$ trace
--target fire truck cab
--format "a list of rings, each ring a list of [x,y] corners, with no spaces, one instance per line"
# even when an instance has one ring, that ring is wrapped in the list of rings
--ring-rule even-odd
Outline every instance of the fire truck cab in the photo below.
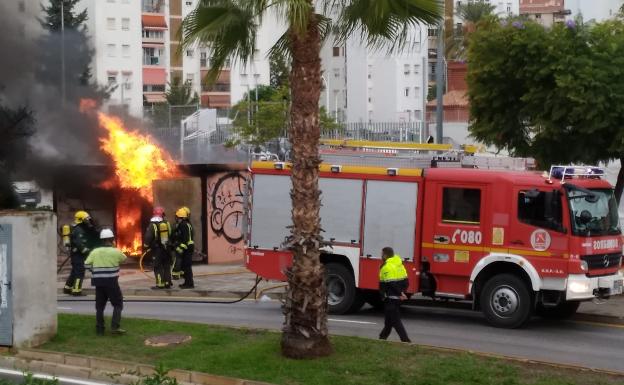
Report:
[[[343,313],[358,311],[365,301],[376,307],[381,303],[377,292],[381,249],[389,245],[403,258],[409,277],[409,293],[438,298],[471,301],[474,309],[481,310],[491,325],[510,328],[520,327],[534,315],[563,318],[573,315],[582,301],[622,294],[622,238],[613,187],[601,178],[602,172],[596,168],[580,167],[553,167],[550,174],[527,171],[506,171],[469,168],[435,168],[423,169],[345,166],[322,164],[319,183],[322,194],[321,222],[324,238],[332,245],[324,248],[321,258],[326,268],[330,312]],[[289,164],[278,162],[253,162],[249,187],[246,262],[249,269],[268,279],[285,280],[284,270],[291,265],[292,255],[282,248],[291,220]]]

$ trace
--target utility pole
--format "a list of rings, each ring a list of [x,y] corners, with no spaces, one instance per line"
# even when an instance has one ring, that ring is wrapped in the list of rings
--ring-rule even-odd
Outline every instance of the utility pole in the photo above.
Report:
[[[443,121],[444,117],[443,110],[443,100],[444,68],[444,35],[443,22],[440,22],[438,29],[438,41],[436,63],[436,102],[437,100],[436,109],[436,140],[439,144],[443,143]]]
[[[65,106],[66,98],[66,90],[65,69],[65,45],[64,22],[64,0],[61,0],[61,93],[62,105]]]

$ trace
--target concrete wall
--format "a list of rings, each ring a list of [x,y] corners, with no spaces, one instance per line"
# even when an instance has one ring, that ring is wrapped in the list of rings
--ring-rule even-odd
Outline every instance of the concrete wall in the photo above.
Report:
[[[172,225],[175,223],[175,213],[177,209],[183,206],[189,207],[191,211],[191,220],[194,230],[195,251],[202,251],[202,247],[204,236],[202,230],[202,205],[201,198],[202,194],[200,178],[176,178],[178,179],[157,180],[153,182],[154,202],[154,206],[161,206],[165,208],[166,216]]]
[[[207,225],[208,263],[227,263],[242,262],[244,258],[243,221],[243,196],[246,186],[247,173],[237,171],[215,173],[207,178]]]
[[[13,321],[13,347],[31,347],[41,345],[55,335],[57,331],[57,311],[56,278],[57,254],[57,222],[55,213],[44,211],[5,211],[0,213],[0,224],[12,224],[12,276],[11,281]]]

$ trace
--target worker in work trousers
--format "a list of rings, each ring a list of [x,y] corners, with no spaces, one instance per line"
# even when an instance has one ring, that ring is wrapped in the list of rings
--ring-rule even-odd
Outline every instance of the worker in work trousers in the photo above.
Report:
[[[165,219],[165,210],[161,207],[155,207],[153,211],[153,216],[150,221],[144,234],[144,248],[149,255],[153,258],[154,272],[156,284],[152,289],[166,289],[171,288],[171,258],[168,250],[169,240],[171,236],[171,226]]]
[[[93,240],[96,230],[90,215],[85,211],[76,211],[74,218],[74,223],[72,226],[70,236],[70,249],[71,271],[64,287],[64,293],[76,296],[82,295],[82,288],[85,272],[84,262],[94,245]]]
[[[188,209],[180,208],[176,213],[176,226],[174,234],[174,242],[176,257],[181,259],[181,266],[184,278],[184,283],[178,286],[184,289],[194,288],[194,285],[192,269],[192,257],[194,252],[193,229],[189,219],[189,213]]]
[[[178,257],[176,252],[175,249],[172,249],[171,252],[173,260],[172,265],[172,278],[173,280],[177,280],[183,277],[182,264],[182,258]],[[187,213],[187,218],[190,222],[190,209],[185,206],[180,208],[181,210],[185,210]]]
[[[379,277],[380,292],[384,302],[384,312],[385,318],[384,327],[381,332],[379,338],[385,340],[389,335],[393,327],[397,332],[402,342],[411,342],[403,325],[400,318],[400,307],[401,301],[407,299],[405,292],[409,286],[406,270],[400,256],[395,254],[393,249],[389,247],[382,248],[382,255],[383,263],[380,268]]]
[[[119,285],[118,280],[120,265],[127,257],[118,249],[114,247],[114,235],[111,229],[103,229],[100,233],[100,239],[103,245],[93,250],[89,255],[85,262],[92,272],[92,285],[95,286],[96,292],[95,304],[96,310],[96,334],[103,335],[105,330],[104,317],[104,311],[108,300],[113,307],[113,312],[111,324],[111,329],[113,334],[124,334],[126,330],[120,329],[121,314],[123,307],[123,297]]]

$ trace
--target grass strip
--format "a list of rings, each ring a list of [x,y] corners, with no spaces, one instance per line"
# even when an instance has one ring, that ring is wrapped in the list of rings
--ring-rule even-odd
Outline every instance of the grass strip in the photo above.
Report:
[[[183,369],[286,385],[507,385],[603,385],[624,384],[624,379],[594,372],[561,369],[547,366],[521,363],[463,353],[448,352],[411,345],[385,342],[355,337],[332,336],[335,352],[332,356],[314,360],[292,360],[281,357],[279,348],[280,334],[275,332],[223,327],[189,323],[125,318],[122,325],[129,333],[123,336],[95,336],[94,316],[59,314],[58,335],[40,348],[47,350],[109,358],[153,365],[162,364],[168,368]],[[192,336],[192,341],[182,345],[166,347],[146,347],[144,341],[149,337],[169,333],[182,333]]]

